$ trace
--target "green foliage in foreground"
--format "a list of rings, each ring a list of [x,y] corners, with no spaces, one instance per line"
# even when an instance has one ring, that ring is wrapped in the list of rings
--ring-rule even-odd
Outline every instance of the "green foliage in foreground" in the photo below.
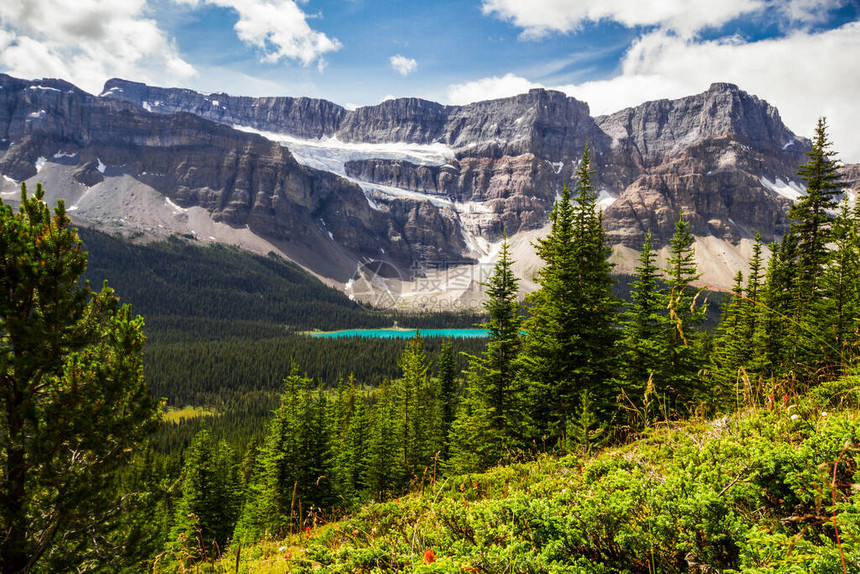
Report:
[[[653,425],[640,439],[626,446],[604,450],[596,456],[541,457],[532,462],[499,467],[482,474],[456,476],[428,484],[405,498],[366,506],[348,520],[321,526],[309,517],[310,530],[286,540],[268,540],[240,551],[238,572],[574,572],[578,573],[631,572],[817,572],[856,572],[860,567],[860,497],[855,496],[860,428],[860,375],[823,385],[805,397],[772,398],[777,388],[744,394],[747,406],[736,415],[715,420]],[[235,572],[236,547],[208,571]]]

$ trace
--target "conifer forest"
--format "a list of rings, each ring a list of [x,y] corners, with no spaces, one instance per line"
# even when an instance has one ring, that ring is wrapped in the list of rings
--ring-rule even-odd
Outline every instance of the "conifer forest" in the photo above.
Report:
[[[507,239],[483,288],[487,298],[477,313],[409,314],[363,308],[286,260],[176,238],[141,245],[71,224],[63,203],[47,206],[42,188],[23,189],[20,208],[0,203],[0,469],[0,572],[556,572],[561,573],[860,572],[860,467],[860,204],[849,202],[823,118],[799,174],[807,189],[791,209],[789,233],[767,246],[758,235],[745,274],[739,271],[729,294],[702,285],[689,223],[679,212],[664,265],[657,264],[657,247],[647,236],[632,277],[615,275],[586,145],[573,180],[561,190],[550,216],[550,232],[534,244],[543,265],[533,278],[538,289],[524,295]],[[305,331],[387,327],[395,323],[419,329],[413,339],[311,339]],[[486,339],[425,337],[421,329],[477,326],[487,329]]]

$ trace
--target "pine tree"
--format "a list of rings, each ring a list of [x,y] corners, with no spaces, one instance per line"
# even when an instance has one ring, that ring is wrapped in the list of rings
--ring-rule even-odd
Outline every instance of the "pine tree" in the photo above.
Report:
[[[440,436],[443,443],[442,458],[447,460],[449,449],[449,436],[452,425],[455,419],[460,396],[460,385],[457,377],[453,346],[453,341],[449,338],[443,343],[437,363],[437,375],[439,387],[440,417]]]
[[[682,214],[675,226],[675,232],[670,242],[670,250],[666,271],[669,294],[668,306],[670,319],[670,329],[668,337],[668,362],[666,388],[660,390],[672,394],[677,406],[686,401],[688,405],[696,398],[700,385],[699,372],[704,363],[701,334],[697,330],[704,320],[706,309],[698,300],[702,290],[692,285],[702,276],[697,269],[694,247],[694,239],[689,229],[689,224]]]
[[[624,337],[621,344],[622,354],[622,383],[629,398],[643,396],[648,381],[661,381],[658,386],[665,388],[667,346],[667,336],[670,330],[669,318],[666,309],[668,300],[658,267],[655,264],[656,255],[653,249],[652,237],[650,231],[646,236],[639,258],[639,263],[634,273],[636,279],[631,285],[631,304],[625,315],[624,330]]]
[[[0,417],[0,572],[24,572],[36,569],[47,572],[74,571],[87,559],[92,567],[112,558],[111,551],[126,506],[113,487],[115,470],[128,460],[137,444],[159,425],[160,408],[152,398],[143,376],[143,319],[132,315],[130,307],[122,306],[106,283],[98,293],[79,280],[87,266],[87,256],[60,200],[53,212],[44,201],[44,191],[39,184],[32,198],[22,183],[20,207],[16,210],[0,201]]]
[[[523,327],[526,332],[522,362],[523,371],[536,388],[536,420],[550,436],[559,437],[565,432],[566,422],[577,411],[582,391],[588,391],[594,399],[595,411],[606,417],[611,408],[616,393],[611,384],[615,366],[618,302],[611,293],[613,281],[610,273],[612,266],[608,259],[610,252],[591,180],[589,149],[587,145],[576,173],[578,194],[572,204],[570,190],[565,186],[550,215],[551,231],[547,237],[536,242],[537,253],[546,263],[535,278],[540,288],[528,297],[531,316]]]
[[[290,374],[285,381],[285,389],[280,402],[268,425],[264,441],[256,458],[256,467],[236,529],[236,539],[260,539],[264,534],[282,535],[301,520],[300,513],[316,507],[325,508],[333,504],[328,443],[329,431],[326,418],[327,408],[325,394],[312,391],[312,380],[299,375],[298,367],[294,363]]]
[[[224,441],[215,442],[208,430],[204,429],[198,432],[185,454],[185,461],[181,482],[181,496],[177,506],[174,525],[170,535],[170,546],[179,544],[187,548],[194,548],[196,557],[201,560],[212,560],[220,556],[233,532],[238,512],[238,475],[234,453]]]
[[[526,391],[516,371],[516,362],[521,346],[521,320],[518,301],[518,282],[513,273],[508,243],[505,237],[493,274],[485,285],[488,297],[484,304],[489,316],[489,321],[481,326],[488,331],[487,349],[481,357],[470,357],[469,384],[464,408],[459,411],[452,439],[452,468],[464,472],[486,468],[508,457],[510,453],[523,448],[529,434]]]
[[[837,208],[836,198],[843,186],[834,152],[830,149],[831,143],[827,138],[825,118],[819,118],[811,151],[807,152],[808,162],[801,166],[798,173],[806,183],[806,192],[797,203],[792,206],[789,212],[789,218],[793,219],[792,231],[798,238],[798,269],[795,296],[797,300],[798,312],[802,315],[808,311],[812,302],[816,300],[819,290],[819,279],[829,259],[828,248],[832,226],[832,219],[827,211]]]

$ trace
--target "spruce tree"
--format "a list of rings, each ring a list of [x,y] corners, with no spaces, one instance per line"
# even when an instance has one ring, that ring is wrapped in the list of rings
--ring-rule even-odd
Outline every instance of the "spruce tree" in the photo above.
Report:
[[[351,501],[349,496],[352,495],[352,501],[359,501],[368,489],[364,479],[366,472],[371,428],[365,397],[358,396],[347,431],[347,440],[344,446],[347,454],[345,467],[346,477],[346,487],[343,495],[348,505]]]
[[[657,382],[661,388],[665,388],[665,360],[668,350],[667,336],[669,331],[669,318],[666,311],[667,303],[665,284],[660,278],[660,271],[655,263],[656,255],[653,249],[652,236],[648,231],[639,258],[639,263],[634,272],[635,280],[631,285],[631,305],[625,314],[624,335],[621,346],[622,352],[622,383],[629,398],[643,396],[648,381]]]
[[[789,231],[779,242],[772,243],[770,247],[771,254],[765,274],[764,282],[760,289],[761,313],[754,338],[754,356],[761,358],[764,368],[762,374],[779,377],[791,369],[801,337],[801,330],[793,319],[795,315],[795,304],[794,287],[796,279],[797,236]]]
[[[439,389],[440,415],[440,436],[443,443],[442,456],[444,460],[448,457],[449,434],[456,415],[460,394],[460,385],[457,377],[453,346],[453,341],[449,338],[443,343],[437,363],[437,374]]]
[[[513,273],[508,243],[505,237],[493,274],[485,285],[488,297],[483,306],[488,311],[489,321],[481,326],[488,331],[487,349],[480,357],[470,357],[469,382],[464,408],[460,410],[452,438],[452,468],[464,472],[486,468],[508,457],[510,453],[523,447],[530,433],[528,420],[526,391],[521,378],[517,376],[516,362],[521,346],[521,319],[518,301],[518,281]]]
[[[669,294],[668,305],[670,321],[670,327],[668,335],[668,359],[666,388],[660,390],[670,393],[679,408],[684,401],[689,406],[696,397],[700,384],[699,372],[704,362],[702,343],[702,337],[698,330],[705,318],[706,308],[698,300],[702,290],[693,285],[701,276],[697,269],[693,236],[689,229],[689,225],[682,213],[675,227],[675,232],[670,242],[670,251],[666,271]]]
[[[828,248],[832,226],[832,217],[827,213],[837,207],[836,197],[841,191],[843,185],[838,170],[838,163],[834,158],[836,154],[830,149],[831,143],[827,138],[825,118],[819,118],[816,128],[811,151],[807,152],[808,162],[800,167],[798,173],[806,183],[806,191],[799,201],[792,206],[789,212],[789,218],[793,220],[792,231],[798,238],[798,263],[795,293],[799,314],[805,314],[819,293],[819,280],[829,259]]]
[[[298,367],[293,363],[290,375],[285,380],[285,389],[280,402],[268,425],[265,438],[256,458],[256,467],[236,529],[236,537],[243,539],[260,539],[264,534],[283,535],[301,521],[300,510],[305,513],[312,508],[326,508],[334,503],[330,478],[330,455],[328,447],[327,405],[324,393],[313,391],[311,379],[299,375]]]
[[[722,388],[726,392],[733,388],[737,380],[739,368],[747,366],[752,339],[747,337],[747,330],[746,301],[743,297],[743,273],[739,270],[735,276],[731,295],[724,300],[723,311],[714,339],[710,369],[718,388]]]
[[[839,370],[854,359],[856,352],[858,318],[860,314],[860,245],[857,214],[850,209],[846,198],[842,203],[839,213],[834,220],[831,233],[832,255],[821,278],[821,288],[823,296],[817,301],[817,311],[820,316],[828,318],[829,328],[824,330],[823,352],[827,362],[830,366]]]
[[[429,381],[428,372],[429,367],[419,332],[408,342],[398,362],[403,374],[394,384],[393,388],[398,400],[398,427],[400,434],[400,440],[403,445],[403,468],[406,473],[405,480],[409,480],[421,474],[426,467],[430,465],[434,447],[437,443],[433,427],[432,404],[428,401],[435,401],[435,397],[427,391]]]
[[[376,391],[377,399],[371,415],[371,430],[366,449],[366,459],[362,480],[366,487],[369,495],[376,500],[383,500],[401,491],[405,485],[404,448],[401,432],[397,397],[390,382],[386,380]]]
[[[588,391],[600,416],[608,416],[615,396],[611,383],[615,369],[618,302],[610,291],[614,281],[610,273],[612,265],[608,260],[610,251],[602,224],[602,215],[597,208],[595,190],[591,182],[589,150],[587,145],[576,173],[578,194],[572,204],[570,190],[565,186],[550,215],[551,231],[547,237],[536,242],[537,254],[546,262],[535,278],[540,288],[527,298],[531,314],[524,327],[526,332],[522,362],[524,373],[535,387],[536,419],[548,436],[559,437],[565,432],[567,421],[579,409],[582,391]]]
[[[357,495],[353,473],[353,462],[350,450],[351,442],[350,429],[356,405],[361,399],[357,398],[354,377],[350,376],[347,380],[339,379],[335,398],[331,403],[331,411],[329,415],[331,434],[329,438],[332,452],[331,480],[338,497],[348,506],[354,501]]]
[[[206,428],[198,432],[185,454],[185,461],[181,481],[181,496],[176,508],[175,521],[170,536],[170,546],[180,545],[195,550],[195,556],[201,560],[212,560],[220,556],[220,551],[225,548],[233,532],[238,512],[238,493],[239,481],[234,453],[224,441],[215,441]]]

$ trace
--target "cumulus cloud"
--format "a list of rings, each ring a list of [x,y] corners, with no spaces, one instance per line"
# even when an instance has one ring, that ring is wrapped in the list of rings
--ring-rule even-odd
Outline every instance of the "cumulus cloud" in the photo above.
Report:
[[[405,76],[417,70],[418,64],[415,59],[405,57],[399,54],[389,57],[389,61],[392,68],[394,70],[401,75]]]
[[[500,77],[490,77],[460,84],[452,84],[447,91],[447,102],[460,105],[478,101],[508,97],[527,92],[530,88],[542,87],[541,85],[530,81],[525,78],[510,73]]]
[[[205,4],[232,9],[238,16],[238,20],[234,26],[238,38],[261,52],[263,62],[274,63],[284,60],[296,61],[306,66],[316,62],[320,69],[325,67],[324,54],[338,50],[342,47],[339,41],[311,28],[308,22],[308,17],[293,0],[175,0],[176,2],[194,7]]]
[[[62,77],[91,92],[98,92],[106,79],[115,76],[132,77],[145,81],[168,83],[189,78],[196,73],[193,67],[181,58],[177,49],[153,19],[146,17],[146,0],[3,0],[0,4],[0,68],[12,75],[24,77]]]
[[[668,0],[660,2],[645,2],[639,0],[542,0],[483,0],[482,9],[484,13],[510,22],[524,30],[524,36],[528,38],[540,37],[552,32],[566,33],[576,31],[585,22],[613,21],[628,27],[652,26],[689,36],[706,28],[715,28],[739,18],[770,9],[776,10],[789,20],[808,23],[819,19],[830,9],[842,4],[845,0],[719,0]]]
[[[592,115],[607,114],[651,100],[682,97],[702,92],[714,81],[736,83],[741,89],[766,100],[777,108],[787,126],[800,135],[811,136],[817,117],[827,116],[835,149],[845,162],[860,162],[860,141],[855,137],[860,131],[860,119],[856,112],[856,102],[860,100],[860,75],[853,73],[856,68],[856,54],[860,53],[860,23],[852,23],[826,32],[816,33],[797,31],[783,38],[746,43],[735,38],[703,42],[696,42],[660,31],[646,35],[633,44],[624,58],[620,74],[610,79],[579,84],[549,86],[589,103]],[[521,93],[537,85],[525,78],[509,74],[501,78],[489,78],[449,87],[448,94],[452,102],[461,103]]]

